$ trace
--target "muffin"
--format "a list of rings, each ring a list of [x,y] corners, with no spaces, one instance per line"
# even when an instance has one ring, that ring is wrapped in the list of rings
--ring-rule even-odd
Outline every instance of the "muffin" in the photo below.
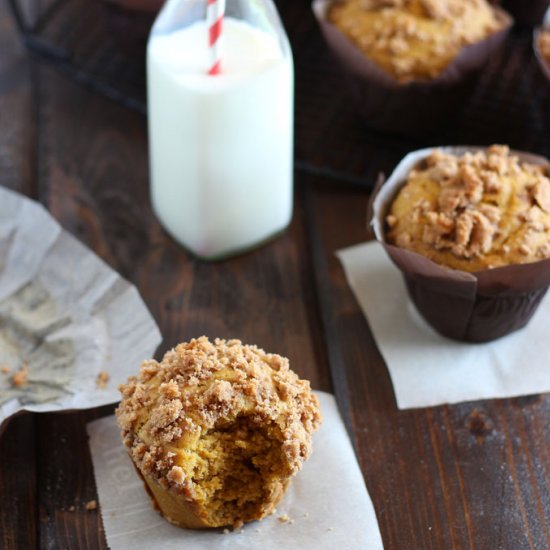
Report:
[[[478,42],[502,29],[504,24],[493,7],[485,0],[448,0],[444,2],[437,0],[338,0],[331,5],[328,12],[328,21],[338,28],[370,59],[400,83],[432,79],[440,75],[457,56],[464,47]]]
[[[475,87],[480,72],[493,53],[500,47],[512,22],[511,18],[501,10],[491,6],[484,0],[450,0],[446,2],[431,0],[314,0],[313,8],[327,43],[342,65],[353,97],[359,112],[370,127],[387,132],[417,136],[432,132],[449,123],[458,114]]]
[[[439,264],[455,269],[471,272],[514,264],[533,262],[550,257],[550,181],[547,167],[520,161],[516,155],[510,154],[508,147],[494,145],[484,151],[468,152],[458,156],[438,150],[433,151],[419,166],[409,172],[405,184],[393,202],[386,220],[388,227],[387,242],[420,254]]]
[[[431,326],[443,335],[458,340],[472,342],[486,342],[508,334],[526,325],[536,310],[550,283],[550,181],[548,177],[550,165],[546,159],[525,153],[513,153],[505,146],[492,146],[486,149],[463,147],[419,150],[406,156],[388,180],[376,189],[371,200],[371,227],[392,260],[402,272],[409,294],[418,311]]]
[[[139,374],[120,387],[122,400],[116,412],[124,443],[137,470],[143,480],[154,505],[168,521],[182,527],[192,528],[237,527],[246,522],[261,519],[272,512],[284,494],[291,480],[311,453],[311,436],[321,423],[318,400],[311,392],[309,382],[302,380],[290,369],[288,359],[267,353],[255,346],[244,345],[238,340],[215,340],[212,344],[206,336],[179,345],[166,353],[162,361],[147,360],[142,363]]]

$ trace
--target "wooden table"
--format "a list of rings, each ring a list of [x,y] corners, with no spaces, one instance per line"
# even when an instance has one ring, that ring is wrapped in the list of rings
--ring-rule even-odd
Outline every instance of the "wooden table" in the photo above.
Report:
[[[387,549],[550,549],[550,397],[536,396],[403,411],[397,409],[388,372],[334,254],[337,249],[364,240],[367,191],[301,173],[296,175],[295,211],[292,223],[285,235],[257,251],[214,265],[192,259],[165,234],[151,212],[148,191],[147,138],[144,118],[70,83],[51,69],[30,62],[3,2],[0,6],[0,183],[41,201],[62,225],[137,286],[165,336],[158,355],[179,342],[198,335],[236,337],[290,357],[292,367],[316,388],[335,392],[375,507],[384,542]],[[106,548],[99,512],[85,510],[85,502],[97,498],[85,428],[87,421],[113,412],[113,405],[96,410],[61,414],[25,414],[12,420],[0,439],[0,547],[5,549],[56,548]]]

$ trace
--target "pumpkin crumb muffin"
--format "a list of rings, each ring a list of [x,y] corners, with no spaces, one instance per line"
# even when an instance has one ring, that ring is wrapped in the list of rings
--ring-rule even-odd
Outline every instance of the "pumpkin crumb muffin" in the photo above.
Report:
[[[440,75],[457,56],[464,47],[481,41],[505,27],[506,23],[495,9],[485,0],[335,0],[328,10],[328,20],[337,27],[372,61],[402,83],[420,80],[430,80]]]
[[[155,505],[169,522],[183,527],[198,528],[233,526],[260,519],[271,513],[282,497],[291,479],[311,453],[311,436],[320,424],[319,404],[307,381],[300,379],[289,367],[288,359],[265,352],[256,346],[244,345],[238,340],[216,339],[213,343],[205,336],[180,344],[166,353],[162,361],[148,360],[142,363],[139,374],[120,387],[122,400],[116,412],[124,443]]]
[[[494,145],[485,150],[470,152],[457,156],[436,150],[407,175],[406,182],[393,201],[386,217],[388,243],[416,252],[443,266],[470,272],[516,264],[528,263],[550,258],[550,180],[548,176],[548,167],[521,161],[509,151],[508,146]]]

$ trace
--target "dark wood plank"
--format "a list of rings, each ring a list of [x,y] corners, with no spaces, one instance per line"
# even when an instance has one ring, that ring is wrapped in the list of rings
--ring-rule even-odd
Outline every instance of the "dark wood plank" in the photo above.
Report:
[[[36,135],[35,114],[33,106],[33,70],[18,36],[6,2],[1,2],[0,10],[0,185],[32,195],[34,191],[34,180],[36,161]],[[33,415],[27,413],[10,420],[0,433],[0,547],[6,550],[36,547],[37,517],[35,504],[36,492],[35,422]]]
[[[338,400],[344,411],[376,510],[385,545],[387,549],[498,548],[518,550],[549,547],[550,487],[548,473],[550,396],[471,403],[416,410],[398,411],[388,373],[364,318],[345,280],[342,268],[334,254],[337,249],[366,240],[365,211],[367,196],[365,192],[331,187],[315,180],[315,190],[308,191],[306,204],[316,263],[316,284],[322,304],[323,321],[328,343],[331,371]]]
[[[34,86],[36,72],[16,30],[14,21],[9,11],[7,2],[1,2],[0,7],[0,134],[0,185],[21,191],[28,195],[34,195],[34,187],[36,167],[36,126],[34,100],[36,91]]]
[[[36,548],[37,519],[36,514],[36,459],[35,436],[35,417],[30,413],[24,413],[9,420],[3,431],[0,431],[0,548],[7,550],[14,550],[24,548]]]
[[[62,548],[107,549],[99,508],[87,511],[86,504],[98,499],[94,479],[86,429],[86,423],[101,416],[112,414],[114,407],[108,406],[94,411],[36,414],[37,438],[36,456],[41,458],[38,462],[38,498],[39,516],[39,548],[52,550]]]

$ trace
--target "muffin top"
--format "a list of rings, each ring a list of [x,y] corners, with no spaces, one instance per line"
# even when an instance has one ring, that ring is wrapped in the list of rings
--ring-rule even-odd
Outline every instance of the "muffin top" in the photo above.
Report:
[[[409,173],[405,183],[394,200],[386,217],[388,243],[416,252],[444,266],[470,272],[516,264],[533,262],[550,257],[550,180],[548,176],[548,167],[520,161],[517,156],[511,154],[507,146],[494,145],[485,150],[470,152],[457,156],[436,150]]]
[[[120,386],[122,400],[116,412],[124,443],[141,473],[154,479],[163,487],[174,486],[190,499],[196,496],[193,479],[206,455],[205,440],[212,454],[215,448],[210,440],[214,437],[216,445],[225,438],[230,437],[234,448],[246,449],[252,440],[260,438],[270,449],[274,446],[264,440],[277,441],[281,451],[277,457],[278,463],[267,465],[271,473],[289,476],[298,471],[311,450],[311,433],[317,429],[320,422],[318,399],[311,392],[309,382],[301,379],[290,369],[288,359],[275,354],[270,354],[255,346],[244,345],[238,340],[215,340],[213,344],[206,336],[179,345],[166,353],[162,361],[148,360],[142,363],[138,376],[130,378],[127,384]],[[212,466],[207,459],[203,467]]]
[[[547,63],[550,63],[550,30],[542,30],[539,35],[538,40],[538,48],[540,53]]]
[[[328,10],[328,20],[335,25],[371,60],[402,83],[436,78],[455,58],[463,47],[481,41],[502,28],[505,24],[486,0],[335,0]]]

